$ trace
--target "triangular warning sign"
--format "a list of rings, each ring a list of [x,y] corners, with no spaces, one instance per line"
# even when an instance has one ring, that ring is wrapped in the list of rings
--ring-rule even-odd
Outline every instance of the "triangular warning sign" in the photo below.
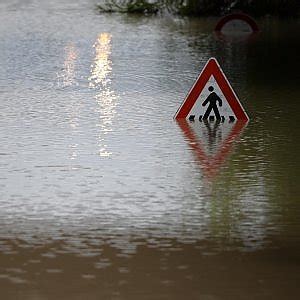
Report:
[[[207,179],[212,180],[219,172],[223,164],[229,156],[234,144],[238,139],[247,123],[246,121],[239,121],[222,125],[217,122],[213,123],[211,122],[193,123],[187,122],[184,118],[177,121],[179,126],[180,127],[196,158]],[[207,142],[214,147],[208,147]],[[202,134],[204,131],[205,135]]]
[[[222,121],[229,120],[227,121],[241,120],[248,121],[249,119],[238,98],[227,79],[220,66],[215,58],[210,58],[180,107],[174,117],[176,119],[180,119],[182,118],[192,120],[218,120]]]

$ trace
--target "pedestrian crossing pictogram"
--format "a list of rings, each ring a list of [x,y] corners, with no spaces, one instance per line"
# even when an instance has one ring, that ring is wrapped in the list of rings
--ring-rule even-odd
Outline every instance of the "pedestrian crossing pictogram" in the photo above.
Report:
[[[232,122],[236,120],[249,120],[249,118],[242,106],[238,98],[227,79],[220,66],[215,58],[211,58],[207,63],[182,104],[175,115],[174,119],[187,119],[191,121],[205,121],[203,120],[226,122],[224,121]]]

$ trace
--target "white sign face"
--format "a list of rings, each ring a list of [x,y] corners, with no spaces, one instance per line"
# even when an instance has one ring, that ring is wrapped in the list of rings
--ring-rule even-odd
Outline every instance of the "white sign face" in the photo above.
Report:
[[[235,115],[228,103],[228,102],[222,91],[216,81],[212,74],[210,77],[191,110],[189,114],[188,118],[202,121],[203,119],[214,120],[218,120],[224,121],[226,120],[231,121],[235,121]]]

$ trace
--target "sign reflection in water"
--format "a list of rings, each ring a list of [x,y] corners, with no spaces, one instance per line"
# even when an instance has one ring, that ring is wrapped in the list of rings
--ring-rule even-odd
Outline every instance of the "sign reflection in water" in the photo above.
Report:
[[[204,173],[209,180],[212,180],[218,173],[220,169],[230,154],[235,141],[238,139],[247,122],[243,121],[239,121],[227,124],[219,122],[199,122],[198,126],[192,126],[184,119],[177,121],[195,155],[196,158],[202,168]]]
[[[242,121],[238,121],[231,123],[209,122],[188,122],[185,118],[177,121],[177,122],[182,131],[185,138],[194,155],[196,163],[198,163],[206,180],[206,192],[209,196],[209,217],[208,228],[212,236],[225,236],[229,239],[233,239],[241,240],[245,248],[250,249],[258,249],[265,246],[268,226],[272,227],[272,231],[277,229],[269,218],[270,205],[266,195],[264,177],[258,167],[254,172],[247,167],[247,162],[240,158],[237,164],[233,161],[228,162],[226,167],[221,171],[226,162],[229,158],[233,151],[232,150],[239,140],[248,122]],[[236,152],[241,152],[239,148]]]
[[[116,113],[117,97],[114,92],[111,88],[111,81],[110,76],[112,71],[111,50],[111,42],[112,38],[111,34],[107,33],[100,33],[94,45],[95,51],[95,56],[93,64],[91,66],[91,74],[89,78],[89,86],[92,88],[97,90],[97,93],[95,97],[98,105],[98,111],[100,116],[98,125],[99,129],[99,138],[98,142],[99,148],[99,155],[102,157],[106,157],[111,156],[112,152],[108,150],[105,140],[105,136],[112,130],[111,126]]]

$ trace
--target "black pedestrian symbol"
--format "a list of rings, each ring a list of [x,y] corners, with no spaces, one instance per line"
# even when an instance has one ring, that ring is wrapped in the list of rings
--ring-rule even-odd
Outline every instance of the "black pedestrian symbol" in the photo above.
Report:
[[[209,103],[209,105],[203,117],[203,120],[207,120],[208,119],[211,112],[213,110],[217,120],[221,120],[221,117],[218,109],[217,102],[220,107],[222,106],[222,101],[220,97],[214,92],[214,88],[215,87],[211,86],[207,89],[211,92],[210,94],[202,104],[202,106],[206,106],[207,103]]]

